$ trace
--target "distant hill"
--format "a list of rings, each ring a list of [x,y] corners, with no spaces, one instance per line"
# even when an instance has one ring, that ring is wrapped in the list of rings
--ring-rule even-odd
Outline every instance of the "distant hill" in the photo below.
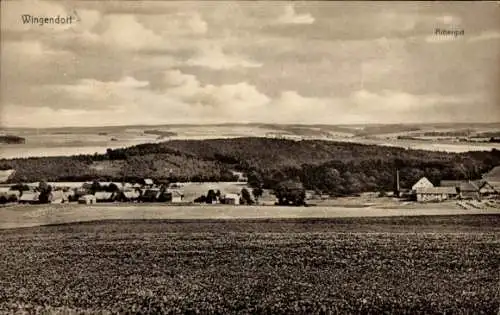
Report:
[[[236,181],[233,171],[244,172],[252,184],[260,183],[266,188],[273,188],[282,180],[293,179],[301,181],[306,188],[333,194],[349,194],[367,191],[392,190],[395,184],[394,177],[396,169],[400,170],[401,187],[410,187],[420,178],[424,176],[436,184],[445,179],[477,179],[500,163],[500,151],[456,153],[436,152],[328,141],[314,140],[297,141],[281,139],[257,138],[236,138],[232,139],[197,140],[176,140],[153,144],[143,144],[123,149],[108,150],[106,154],[84,155],[69,157],[53,157],[0,160],[0,169],[15,169],[16,173],[9,182],[46,180],[51,181],[122,180],[133,181],[143,178],[176,181]]]

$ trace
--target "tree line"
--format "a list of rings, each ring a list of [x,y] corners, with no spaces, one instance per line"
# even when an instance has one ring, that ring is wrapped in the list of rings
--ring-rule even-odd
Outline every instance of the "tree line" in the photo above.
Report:
[[[500,154],[499,150],[461,153],[436,152],[370,145],[314,140],[297,141],[281,139],[251,138],[195,140],[177,140],[156,144],[144,144],[122,149],[108,149],[105,154],[83,155],[67,157],[52,157],[9,159],[0,160],[0,169],[16,169],[10,183],[39,181],[91,181],[95,180],[135,182],[143,178],[183,182],[236,181],[237,177],[230,171],[234,170],[246,173],[254,190],[276,189],[280,183],[289,180],[301,183],[305,189],[333,195],[347,195],[370,191],[385,191],[394,189],[396,169],[400,171],[400,186],[409,188],[420,178],[425,176],[437,186],[442,179],[477,179],[500,163]]]

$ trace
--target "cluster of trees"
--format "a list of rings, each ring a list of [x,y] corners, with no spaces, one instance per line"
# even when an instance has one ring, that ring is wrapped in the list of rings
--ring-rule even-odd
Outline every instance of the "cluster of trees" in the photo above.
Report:
[[[13,135],[1,135],[0,138],[0,143],[9,144],[24,144],[25,142],[25,138]]]
[[[84,155],[68,157],[54,157],[0,160],[0,168],[17,170],[10,182],[38,181],[42,179],[49,181],[86,181],[98,179],[108,181],[124,181],[133,182],[145,177],[159,180],[204,182],[209,181],[234,181],[238,178],[229,170],[237,170],[247,174],[254,198],[258,199],[264,188],[277,190],[279,184],[288,180],[295,180],[303,184],[304,188],[334,195],[356,194],[366,191],[389,190],[394,189],[396,168],[400,170],[400,179],[401,187],[409,187],[424,175],[437,185],[443,179],[477,179],[500,163],[500,152],[496,150],[479,152],[455,153],[436,152],[377,146],[315,140],[305,141],[296,141],[280,139],[250,138],[236,139],[192,140],[178,140],[157,144],[144,144],[124,149],[108,150],[106,154]]]

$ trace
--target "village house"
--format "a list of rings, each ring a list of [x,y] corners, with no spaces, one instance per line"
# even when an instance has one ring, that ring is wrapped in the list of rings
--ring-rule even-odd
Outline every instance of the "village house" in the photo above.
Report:
[[[136,190],[127,190],[120,192],[116,198],[116,200],[123,202],[129,202],[138,201],[141,195],[140,191]]]
[[[487,181],[490,186],[498,193],[496,194],[500,194],[500,166],[497,166],[487,173],[483,175],[483,179]]]
[[[93,195],[87,194],[89,195],[84,195],[79,198],[78,201],[79,204],[95,204],[97,201],[95,196]]]
[[[477,200],[481,199],[480,191],[479,182],[467,181],[463,180],[463,181],[444,180],[440,182],[442,187],[452,187],[456,189],[460,199],[472,199]]]
[[[416,193],[416,190],[419,188],[432,188],[435,186],[425,177],[423,177],[415,183],[412,187],[411,189],[413,193]]]
[[[52,203],[63,203],[68,201],[68,198],[66,194],[61,190],[53,190],[55,191],[51,191],[48,197],[49,202]]]
[[[154,181],[151,179],[147,178],[145,179],[141,179],[138,183],[142,185],[142,187],[148,188],[152,188],[154,185]]]
[[[499,196],[499,190],[493,186],[493,185],[488,182],[484,180],[481,180],[477,182],[480,182],[481,184],[477,186],[480,187],[479,192],[481,198],[494,198]]]
[[[453,187],[416,187],[415,194],[416,192],[416,198],[418,202],[444,201],[449,199],[456,198],[457,194],[457,190]]]
[[[167,201],[174,203],[179,203],[183,202],[184,196],[181,192],[176,190],[171,190],[173,191],[166,192],[166,197]]]
[[[223,200],[224,200],[224,204],[239,205],[240,203],[240,196],[237,194],[225,194]]]
[[[110,192],[103,192],[99,191],[101,192],[96,192],[94,195],[96,199],[96,202],[113,202],[115,199],[115,194]]]
[[[30,204],[34,204],[39,202],[39,193],[34,191],[24,191],[20,197],[19,198],[19,203]]]
[[[161,192],[159,188],[152,188],[148,189],[142,189],[141,192],[140,201],[147,202],[154,202],[158,200],[161,194]]]

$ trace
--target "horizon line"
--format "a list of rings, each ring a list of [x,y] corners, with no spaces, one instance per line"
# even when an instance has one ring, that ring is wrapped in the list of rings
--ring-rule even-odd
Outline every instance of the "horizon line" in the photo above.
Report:
[[[323,123],[281,123],[259,122],[232,122],[210,123],[176,123],[154,124],[133,124],[111,125],[98,125],[94,126],[90,125],[86,125],[51,127],[31,127],[15,126],[5,127],[0,125],[0,130],[17,129],[55,129],[98,128],[114,128],[137,127],[161,127],[168,126],[177,127],[200,126],[232,126],[255,125],[295,126],[336,126],[340,127],[347,126],[365,126],[404,125],[408,126],[417,125],[485,125],[500,124],[500,120],[495,122],[419,122],[397,123],[344,123],[339,124],[331,123],[333,124]]]

